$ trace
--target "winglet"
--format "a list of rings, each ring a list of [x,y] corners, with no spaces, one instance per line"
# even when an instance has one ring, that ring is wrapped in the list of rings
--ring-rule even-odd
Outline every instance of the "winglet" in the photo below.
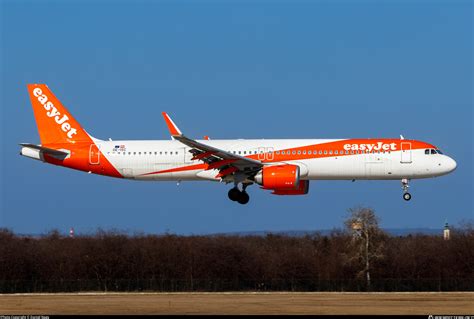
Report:
[[[180,130],[179,129],[166,112],[162,112],[162,114],[165,120],[169,130],[172,137],[175,136],[181,136],[182,134]]]

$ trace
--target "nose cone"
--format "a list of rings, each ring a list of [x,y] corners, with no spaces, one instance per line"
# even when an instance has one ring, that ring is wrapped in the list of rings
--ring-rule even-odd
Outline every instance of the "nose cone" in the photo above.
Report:
[[[449,173],[455,170],[457,166],[457,164],[455,160],[449,157],[447,157],[447,162],[446,160],[445,168],[447,172],[445,173]]]

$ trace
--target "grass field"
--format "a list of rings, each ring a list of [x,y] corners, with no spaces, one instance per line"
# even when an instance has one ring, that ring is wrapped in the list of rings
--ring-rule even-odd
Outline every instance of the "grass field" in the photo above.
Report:
[[[474,293],[142,293],[86,293],[84,294],[24,294],[0,295],[0,315],[13,314],[426,314],[474,314]]]

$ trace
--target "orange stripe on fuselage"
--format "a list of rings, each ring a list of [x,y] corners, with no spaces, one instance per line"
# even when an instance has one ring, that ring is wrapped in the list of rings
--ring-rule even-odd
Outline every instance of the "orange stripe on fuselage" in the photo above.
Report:
[[[373,146],[370,151],[372,153],[380,151],[375,149],[382,145],[382,149],[380,152],[384,153],[383,145],[388,145],[386,152],[396,152],[401,151],[401,143],[411,143],[411,150],[430,148],[436,148],[434,145],[427,143],[415,140],[385,139],[349,139],[318,144],[313,144],[294,148],[280,149],[273,150],[273,160],[264,159],[260,161],[264,163],[269,163],[287,161],[333,157],[337,157],[355,155],[368,154],[370,146]],[[187,166],[183,166],[175,168],[143,174],[142,176],[165,173],[203,169],[206,170],[215,168],[205,164],[195,164]],[[258,160],[259,154],[253,154],[244,157],[252,159]],[[351,148],[365,148],[361,146],[364,145],[366,150],[357,150],[357,152]],[[334,154],[337,149],[338,154]],[[320,150],[322,154],[318,154]],[[230,163],[234,160],[229,160]]]
[[[59,160],[51,156],[45,155],[46,162],[56,165],[83,171],[90,172],[97,174],[119,178],[123,178],[123,177],[104,155],[100,150],[99,164],[90,164],[89,158],[90,154],[90,145],[95,144],[92,140],[89,142],[83,142],[72,144],[48,144],[43,146],[54,149],[65,149],[71,151],[70,157],[63,160]]]
[[[158,174],[168,173],[184,171],[196,170],[203,169],[201,170],[207,169],[208,165],[209,164],[193,164],[195,165],[183,166],[159,171],[143,174],[140,176],[145,176],[149,175]]]
[[[392,152],[401,151],[401,143],[411,143],[411,149],[437,148],[429,143],[413,140],[387,139],[349,139],[338,141],[308,145],[294,148],[280,149],[273,150],[273,160],[265,159],[260,161],[266,163],[310,159],[332,157],[338,157],[352,155],[378,152],[378,150],[374,150],[380,145],[387,145],[387,150],[380,150],[381,152]],[[259,160],[259,154],[254,154],[245,157],[257,160]],[[359,148],[363,148],[362,145],[365,145],[365,150],[357,150],[357,152],[352,149],[355,144]],[[345,149],[345,145],[351,145],[350,149]],[[368,146],[374,146],[369,152]],[[334,154],[336,150],[338,153]],[[319,154],[320,150],[322,154]]]

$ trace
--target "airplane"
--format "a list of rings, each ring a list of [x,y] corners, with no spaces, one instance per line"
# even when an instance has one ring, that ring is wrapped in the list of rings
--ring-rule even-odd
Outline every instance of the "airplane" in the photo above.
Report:
[[[332,139],[250,139],[217,140],[211,139],[195,140],[184,135],[166,112],[162,113],[172,140],[100,140],[87,133],[45,84],[27,84],[35,117],[41,144],[21,143],[21,155],[44,162],[90,173],[125,179],[152,181],[215,181],[234,185],[227,193],[230,200],[246,205],[250,199],[246,190],[249,185],[256,184],[276,195],[304,195],[308,193],[310,180],[401,180],[404,200],[409,201],[412,197],[408,190],[410,180],[435,177],[447,174],[455,170],[457,165],[455,160],[444,154],[436,146],[422,141],[401,138]]]

